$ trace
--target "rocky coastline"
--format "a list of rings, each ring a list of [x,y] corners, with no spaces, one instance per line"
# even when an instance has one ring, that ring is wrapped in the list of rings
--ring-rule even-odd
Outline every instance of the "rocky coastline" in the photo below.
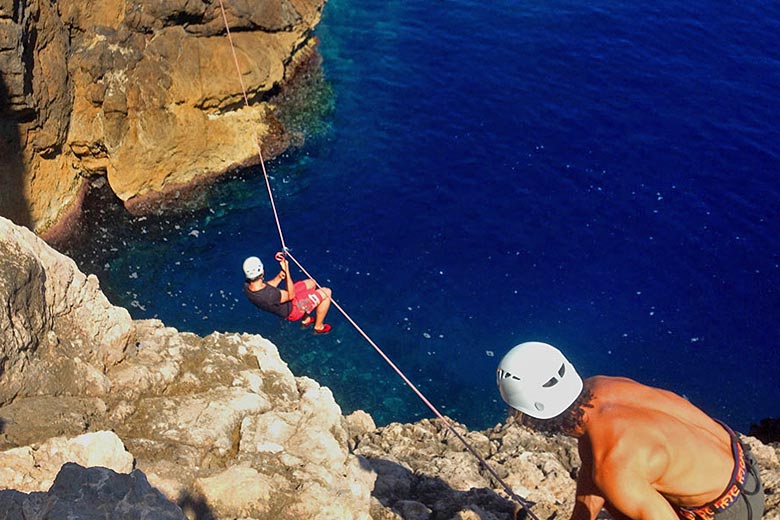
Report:
[[[74,263],[27,229],[0,217],[0,408],[0,498],[0,518],[66,518],[75,511],[114,511],[115,518],[266,519],[320,518],[325,519],[511,519],[514,505],[471,453],[437,419],[377,428],[368,413],[358,411],[345,417],[329,389],[309,378],[294,376],[274,345],[259,335],[216,332],[204,337],[177,331],[156,320],[132,320],[127,310],[112,305],[101,291],[96,276],[82,274]],[[534,503],[534,514],[547,520],[570,512],[579,459],[573,441],[534,433],[510,422],[479,433],[456,424],[459,431],[514,491]],[[767,492],[767,519],[780,519],[780,446],[745,437],[759,460]]]
[[[226,172],[259,162],[256,139],[268,159],[286,148],[292,138],[277,114],[278,94],[310,60],[318,60],[313,30],[321,16],[325,0],[281,0],[260,3],[224,2],[250,106],[245,106],[219,4],[207,0],[191,2],[93,1],[0,0],[0,153],[6,162],[0,193],[0,214],[51,239],[63,236],[76,220],[88,184],[104,178],[115,195],[134,214],[159,210],[169,198],[179,199],[192,185],[208,181]]]
[[[0,188],[0,413],[0,519],[92,517],[167,519],[437,519],[484,520],[512,518],[515,505],[460,441],[436,419],[377,428],[369,413],[358,411],[345,417],[330,390],[310,378],[293,375],[274,344],[257,335],[217,331],[205,337],[178,331],[156,320],[135,320],[105,297],[95,276],[85,274],[38,236],[57,242],[79,223],[80,207],[91,186],[105,184],[128,211],[141,215],[175,206],[193,190],[230,170],[257,163],[256,137],[266,158],[274,157],[297,139],[277,109],[291,85],[318,65],[314,30],[326,0],[277,0],[259,3],[225,2],[250,103],[245,108],[217,1],[63,0],[0,0],[0,153],[6,163]],[[579,460],[573,440],[534,433],[508,421],[483,432],[455,426],[516,493],[532,501],[538,518],[551,519],[570,514]],[[780,444],[745,436],[761,465],[767,496],[766,519],[780,519]],[[761,432],[777,427],[766,422]]]

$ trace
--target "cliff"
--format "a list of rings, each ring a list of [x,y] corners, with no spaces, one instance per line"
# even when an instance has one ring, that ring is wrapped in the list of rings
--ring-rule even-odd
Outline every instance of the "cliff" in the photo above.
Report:
[[[312,30],[319,20],[325,0],[273,0],[265,2],[224,2],[250,104],[246,109],[218,3],[213,1],[67,0],[0,0],[0,156],[4,157],[0,180],[0,214],[42,233],[61,221],[65,227],[68,215],[76,215],[87,183],[104,176],[115,194],[134,212],[153,211],[160,197],[173,196],[188,185],[258,161],[255,136],[269,156],[279,153],[288,138],[274,113],[273,95],[293,77],[299,65],[315,55]]]
[[[216,518],[367,518],[373,476],[348,449],[346,423],[330,391],[308,378],[293,376],[274,345],[259,336],[215,333],[204,338],[170,329],[157,321],[132,321],[125,310],[111,305],[100,291],[96,277],[82,274],[71,260],[55,252],[31,232],[0,218],[0,381],[0,487],[27,493],[47,491],[63,462],[105,467],[121,474],[138,468],[155,488],[183,508],[206,509]],[[84,438],[84,434],[104,432],[100,439]]]
[[[0,490],[0,518],[44,517],[67,518],[71,511],[114,511],[117,518],[255,518],[494,519],[511,517],[513,504],[455,437],[435,419],[378,428],[364,411],[344,417],[330,390],[307,377],[294,377],[275,346],[261,336],[216,332],[206,337],[179,332],[155,320],[132,321],[127,311],[111,305],[100,290],[97,278],[81,273],[73,261],[53,250],[33,233],[0,217]],[[571,510],[578,456],[572,439],[544,437],[507,422],[484,432],[460,431],[516,493],[536,503],[533,510],[541,519],[564,515]],[[780,447],[746,437],[761,465],[767,492],[767,519],[780,519]]]

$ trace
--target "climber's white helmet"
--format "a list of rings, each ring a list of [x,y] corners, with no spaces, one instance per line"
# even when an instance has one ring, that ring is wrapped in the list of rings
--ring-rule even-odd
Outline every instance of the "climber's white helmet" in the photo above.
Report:
[[[258,257],[253,256],[245,259],[243,263],[243,271],[247,280],[253,281],[263,275],[264,269],[262,262]]]
[[[497,381],[500,393],[504,401],[513,408],[535,418],[542,419],[551,419],[561,414],[578,398],[583,386],[582,380],[572,365],[559,350],[549,344],[538,342],[526,342],[513,347],[500,361],[497,371]]]

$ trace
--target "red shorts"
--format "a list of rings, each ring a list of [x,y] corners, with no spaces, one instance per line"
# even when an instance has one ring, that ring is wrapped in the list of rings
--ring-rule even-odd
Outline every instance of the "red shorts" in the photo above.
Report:
[[[304,281],[299,281],[294,283],[295,296],[292,302],[291,310],[287,318],[290,321],[296,321],[300,319],[306,314],[311,313],[322,301],[317,289],[308,289]]]

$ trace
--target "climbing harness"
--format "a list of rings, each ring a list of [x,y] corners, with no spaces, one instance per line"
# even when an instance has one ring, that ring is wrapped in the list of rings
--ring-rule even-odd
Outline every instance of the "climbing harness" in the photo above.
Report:
[[[540,520],[530,509],[533,504],[519,496],[510,488],[467,440],[456,430],[452,424],[422,393],[370,337],[352,318],[336,300],[331,297],[331,302],[355,329],[374,349],[405,383],[445,426],[466,448],[478,460],[480,464],[504,490],[510,498],[516,502],[528,515],[533,520]],[[259,138],[255,136],[255,142],[270,202],[281,244],[282,251],[274,256],[278,260],[284,255],[290,258],[305,275],[314,281],[317,287],[321,287],[317,281],[293,255],[285,242],[280,221],[275,204],[272,189],[265,165]],[[245,106],[250,107],[238,59],[229,26],[223,0],[219,0],[219,5],[232,53],[244,100]],[[515,508],[515,518],[520,510]]]
[[[734,466],[729,484],[720,497],[701,506],[689,508],[685,507],[678,507],[678,514],[688,520],[713,520],[720,513],[735,505],[741,498],[744,502],[748,519],[760,518],[762,512],[758,512],[757,517],[754,513],[751,498],[759,494],[763,501],[763,488],[755,461],[750,449],[749,445],[744,444],[734,431],[725,422],[715,419],[728,433],[731,443],[732,457],[734,461]],[[753,489],[749,491],[746,487],[749,475],[753,481]]]

